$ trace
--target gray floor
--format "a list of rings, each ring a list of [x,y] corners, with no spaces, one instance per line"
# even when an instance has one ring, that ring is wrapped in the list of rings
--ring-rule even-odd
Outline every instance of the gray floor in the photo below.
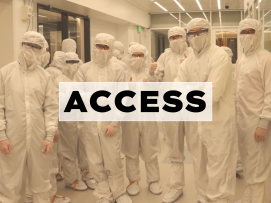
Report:
[[[162,202],[162,197],[166,190],[166,185],[170,176],[170,165],[166,158],[168,150],[165,142],[163,138],[163,134],[160,132],[161,148],[161,152],[159,155],[160,170],[161,174],[161,179],[160,183],[162,184],[164,190],[162,194],[157,196],[150,193],[147,185],[145,181],[145,169],[144,164],[141,160],[140,166],[141,172],[141,180],[140,185],[141,191],[138,196],[132,197],[133,203],[157,203]],[[184,195],[175,203],[192,203],[197,202],[196,195],[196,191],[194,186],[194,182],[192,162],[189,152],[185,150],[186,157],[185,166],[185,176],[186,186],[184,189]],[[63,181],[58,182],[58,194],[67,196],[71,199],[72,203],[94,203],[93,191],[89,190],[83,192],[75,191],[71,189],[66,188]],[[236,192],[236,196],[230,201],[233,203],[241,198],[244,191],[245,185],[242,175],[241,177],[237,177]],[[128,185],[129,183],[125,175],[125,185]],[[125,164],[125,161],[122,162]]]

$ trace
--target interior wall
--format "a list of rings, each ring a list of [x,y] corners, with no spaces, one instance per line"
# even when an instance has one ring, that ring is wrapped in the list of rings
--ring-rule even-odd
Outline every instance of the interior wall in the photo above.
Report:
[[[12,1],[8,0],[1,0],[0,3],[0,23],[2,31],[1,34],[0,42],[1,46],[0,53],[1,58],[0,61],[0,68],[13,61],[13,53],[14,49],[13,44],[13,17],[12,13],[13,9],[13,5]]]

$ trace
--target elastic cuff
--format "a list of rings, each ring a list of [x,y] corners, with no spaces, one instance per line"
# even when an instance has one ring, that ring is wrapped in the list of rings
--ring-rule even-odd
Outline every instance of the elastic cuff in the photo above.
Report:
[[[119,126],[120,121],[112,121],[111,124],[117,127]]]
[[[261,128],[266,129],[268,128],[269,120],[265,119],[266,118],[262,118],[261,117],[260,122],[258,126],[259,127]]]
[[[7,140],[8,138],[6,136],[5,130],[1,130],[3,131],[0,131],[0,141]]]
[[[52,142],[53,142],[55,134],[55,132],[47,132],[47,134],[46,139]]]

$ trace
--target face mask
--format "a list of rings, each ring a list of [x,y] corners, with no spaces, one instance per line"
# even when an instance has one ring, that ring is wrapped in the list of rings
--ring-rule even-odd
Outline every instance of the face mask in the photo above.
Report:
[[[73,78],[73,77],[76,73],[78,69],[78,64],[67,64],[66,67],[66,73],[64,70],[64,74],[71,79]]]
[[[23,48],[23,54],[28,68],[37,63],[38,61],[38,57],[40,56],[41,52],[41,50],[36,51],[32,49],[29,49]]]
[[[184,50],[184,44],[183,39],[176,39],[178,40],[174,40],[170,41],[170,47],[174,52],[178,53],[182,53]]]
[[[135,69],[137,71],[138,71],[142,68],[144,68],[145,64],[145,59],[141,57],[133,57],[130,62],[131,67]]]
[[[101,65],[105,65],[109,60],[109,50],[104,50],[96,49],[95,52],[95,62]]]
[[[41,67],[45,68],[47,64],[48,64],[50,60],[50,56],[49,52],[44,53],[46,54],[41,55],[38,59],[41,63]]]
[[[255,35],[251,35],[247,34],[248,35],[240,35],[240,39],[241,45],[242,45],[244,49],[244,53],[246,54],[252,51],[253,47],[253,43],[255,38]]]
[[[207,40],[207,34],[205,34],[201,36],[197,36],[190,38],[189,37],[189,41],[193,49],[197,51],[196,52],[200,53],[202,49],[203,49],[205,44]]]

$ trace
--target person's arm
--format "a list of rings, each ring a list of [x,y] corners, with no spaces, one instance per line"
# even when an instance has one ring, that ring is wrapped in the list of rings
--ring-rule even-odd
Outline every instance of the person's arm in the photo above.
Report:
[[[46,140],[53,142],[54,137],[56,130],[58,122],[58,103],[56,99],[56,88],[53,83],[51,79],[49,79],[47,85],[46,89],[44,102],[43,107],[44,117],[46,132]]]
[[[85,64],[81,66],[78,70],[73,79],[73,82],[86,82],[85,76],[84,69]]]
[[[260,119],[259,127],[266,129],[267,129],[269,122],[271,119],[271,59],[269,59],[260,70],[262,81],[264,89],[264,103],[261,114],[260,115]]]
[[[207,82],[212,82],[212,100],[213,104],[219,101],[221,97],[222,96],[223,96],[227,86],[229,85],[229,82],[232,82],[232,64],[230,60],[230,59],[226,53],[225,54],[220,53],[220,55],[212,58],[211,65],[211,69]]]
[[[165,63],[165,53],[163,53],[159,58],[157,62],[157,69],[153,72],[150,71],[149,74],[149,81],[152,82],[162,82],[164,77]]]
[[[5,90],[4,92],[5,87],[2,75],[2,73],[0,70],[0,141],[6,140],[8,139],[6,135],[6,126],[5,109]]]
[[[174,82],[188,82],[187,64],[187,60],[185,60],[180,66],[178,70],[178,72],[177,76],[174,80]]]

